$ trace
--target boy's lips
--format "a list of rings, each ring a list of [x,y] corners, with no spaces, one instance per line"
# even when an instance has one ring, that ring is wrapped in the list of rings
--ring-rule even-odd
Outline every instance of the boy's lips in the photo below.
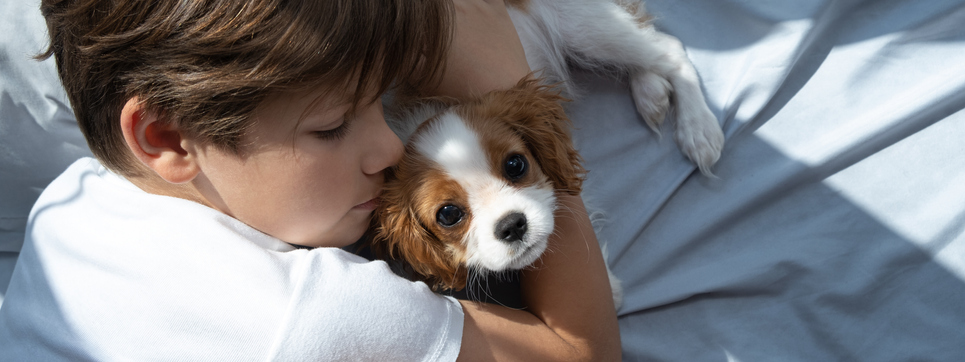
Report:
[[[355,206],[354,208],[358,209],[369,210],[375,210],[378,206],[380,202],[380,199],[381,198],[377,197],[372,199],[361,204]]]

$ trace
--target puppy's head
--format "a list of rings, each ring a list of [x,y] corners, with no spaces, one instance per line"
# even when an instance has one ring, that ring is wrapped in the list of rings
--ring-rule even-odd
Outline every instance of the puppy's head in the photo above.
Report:
[[[377,227],[372,249],[385,255],[404,260],[434,288],[461,289],[465,286],[469,268],[487,271],[501,271],[526,267],[538,258],[546,248],[548,236],[553,232],[557,192],[580,193],[584,171],[568,134],[569,123],[561,106],[562,97],[548,87],[539,85],[534,79],[524,79],[513,89],[489,93],[477,100],[449,108],[420,126],[409,139],[404,156],[388,181],[377,216]]]

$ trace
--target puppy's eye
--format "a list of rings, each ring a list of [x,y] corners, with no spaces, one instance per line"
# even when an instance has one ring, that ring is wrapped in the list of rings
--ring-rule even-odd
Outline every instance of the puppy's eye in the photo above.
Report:
[[[441,226],[445,227],[449,227],[453,226],[458,223],[463,219],[464,215],[463,210],[456,206],[452,205],[447,205],[440,208],[437,212],[437,221]]]
[[[526,158],[518,153],[507,158],[504,164],[504,171],[506,175],[510,180],[515,181],[521,178],[525,175],[527,171],[527,167]]]

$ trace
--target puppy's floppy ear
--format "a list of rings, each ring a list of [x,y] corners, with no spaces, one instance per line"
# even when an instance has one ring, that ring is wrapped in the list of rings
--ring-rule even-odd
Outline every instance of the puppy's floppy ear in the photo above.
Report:
[[[434,290],[445,289],[459,290],[465,287],[468,276],[467,270],[445,245],[425,227],[418,217],[415,201],[411,190],[398,178],[389,181],[382,195],[382,199],[374,217],[375,231],[371,247],[376,256],[382,259],[395,259],[404,261],[412,271]],[[408,180],[411,185],[418,181]]]
[[[570,134],[571,122],[567,116],[561,103],[567,101],[554,86],[543,85],[531,76],[523,79],[511,90],[490,93],[493,104],[509,104],[502,116],[522,138],[542,169],[557,190],[573,195],[580,194],[586,171],[582,164],[582,158],[574,148]]]

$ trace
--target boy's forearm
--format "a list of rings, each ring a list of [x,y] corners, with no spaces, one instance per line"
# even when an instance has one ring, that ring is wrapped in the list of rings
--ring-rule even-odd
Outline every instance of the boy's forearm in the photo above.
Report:
[[[535,264],[535,269],[525,272],[522,279],[523,297],[531,312],[564,339],[576,348],[590,350],[601,360],[619,360],[620,354],[619,330],[609,282],[602,254],[581,197],[562,194],[559,198],[560,209],[557,213],[555,230],[545,255]]]

